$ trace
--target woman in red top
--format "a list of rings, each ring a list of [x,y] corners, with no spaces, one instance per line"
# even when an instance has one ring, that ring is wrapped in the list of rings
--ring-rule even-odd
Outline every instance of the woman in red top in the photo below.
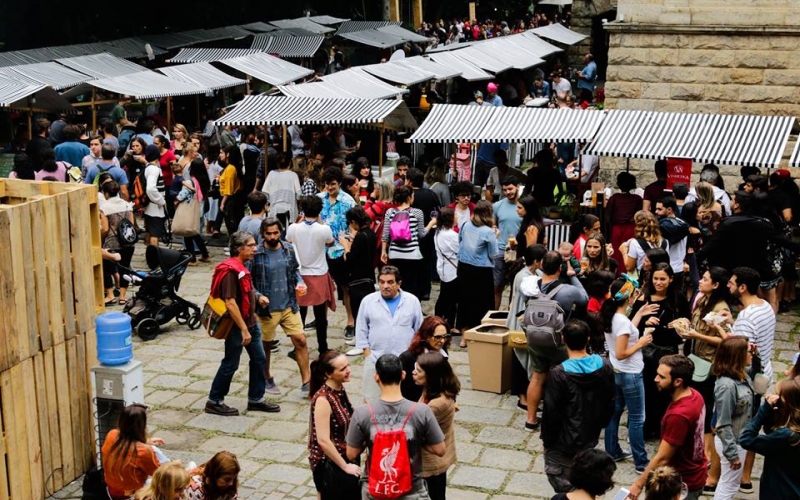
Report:
[[[153,144],[159,148],[160,156],[160,165],[165,186],[167,189],[172,184],[173,176],[172,165],[178,160],[170,149],[170,144],[164,135],[156,135],[153,140]]]
[[[147,479],[155,472],[159,465],[154,448],[150,445],[165,443],[159,438],[148,438],[146,431],[147,425],[146,416],[147,406],[140,404],[133,404],[124,408],[118,419],[117,428],[109,432],[103,445],[101,451],[104,478],[112,500],[127,500],[131,495],[144,486]]]
[[[610,237],[613,250],[615,255],[624,256],[620,249],[621,244],[634,237],[635,224],[633,219],[637,211],[642,210],[643,199],[639,196],[630,192],[636,188],[636,178],[628,172],[621,172],[617,177],[617,184],[621,192],[611,196],[605,208],[605,215],[607,226],[611,228],[611,233]]]

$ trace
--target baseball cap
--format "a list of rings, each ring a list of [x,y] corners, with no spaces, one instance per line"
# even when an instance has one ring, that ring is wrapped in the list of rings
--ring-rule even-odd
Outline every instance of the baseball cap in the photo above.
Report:
[[[145,149],[145,159],[149,162],[158,160],[160,157],[160,151],[157,145],[150,144]]]
[[[477,90],[474,93],[474,97],[477,98],[483,98],[483,93],[481,91]]]
[[[498,87],[497,86],[495,83],[491,82],[487,85],[487,92],[496,92]]]
[[[788,170],[784,169],[779,169],[775,171],[774,172],[774,173],[778,178],[782,180],[787,179],[791,177],[791,173]]]

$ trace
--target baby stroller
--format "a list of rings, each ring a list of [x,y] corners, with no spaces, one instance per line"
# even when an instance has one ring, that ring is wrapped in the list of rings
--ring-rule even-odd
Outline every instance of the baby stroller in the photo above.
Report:
[[[180,281],[192,257],[190,253],[152,246],[147,246],[145,257],[150,271],[146,272],[124,269],[124,279],[129,279],[132,285],[138,285],[139,289],[127,302],[123,309],[131,318],[132,327],[136,330],[137,335],[145,341],[154,339],[160,333],[160,325],[164,325],[174,318],[178,324],[186,324],[191,329],[197,329],[200,325],[201,310],[198,305],[188,301],[177,295]]]

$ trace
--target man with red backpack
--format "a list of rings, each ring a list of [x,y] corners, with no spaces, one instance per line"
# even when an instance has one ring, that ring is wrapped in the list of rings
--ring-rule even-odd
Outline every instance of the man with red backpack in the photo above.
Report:
[[[380,400],[355,409],[352,416],[346,438],[348,460],[355,461],[366,448],[370,449],[365,470],[367,480],[362,483],[362,498],[383,499],[426,500],[430,498],[422,476],[422,449],[440,457],[445,454],[444,436],[429,406],[404,399],[401,393],[400,384],[404,377],[411,375],[404,372],[399,357],[393,354],[384,354],[377,361],[375,379],[380,389]]]

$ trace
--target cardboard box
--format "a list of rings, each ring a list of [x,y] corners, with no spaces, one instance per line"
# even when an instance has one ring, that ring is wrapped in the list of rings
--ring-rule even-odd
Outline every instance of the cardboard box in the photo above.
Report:
[[[509,329],[503,326],[491,325],[482,325],[464,332],[464,336],[468,344],[468,351],[472,389],[476,390],[501,394],[509,390],[511,383],[511,375],[512,349],[508,342],[509,338]]]
[[[488,311],[481,321],[481,325],[490,325],[505,326],[509,311]]]

